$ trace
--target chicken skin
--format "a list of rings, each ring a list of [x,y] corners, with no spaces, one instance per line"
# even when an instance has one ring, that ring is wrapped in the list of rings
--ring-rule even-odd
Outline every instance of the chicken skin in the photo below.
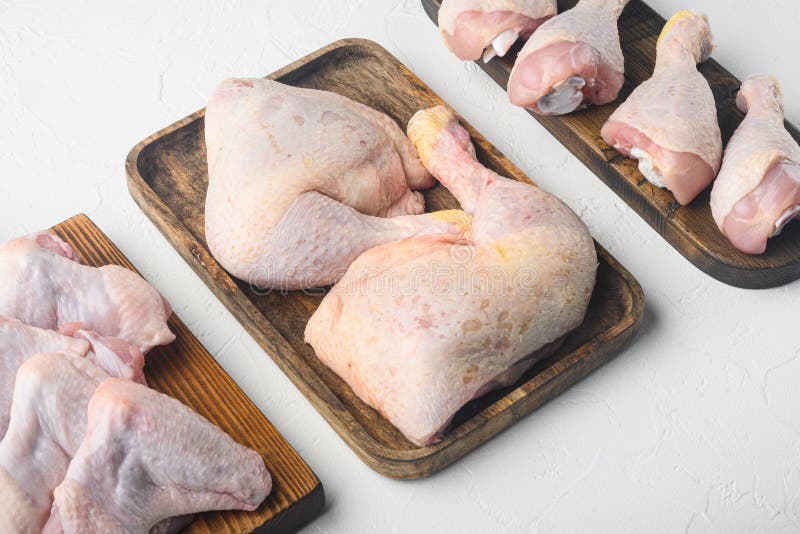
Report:
[[[624,58],[620,46],[617,20],[629,0],[581,0],[575,7],[556,16],[542,24],[521,50],[510,75],[507,88],[510,101],[515,105],[525,107],[539,114],[552,115],[563,115],[592,104],[601,105],[615,100],[624,82]]]
[[[88,341],[64,336],[54,332],[40,329],[26,325],[16,319],[0,316],[0,438],[5,435],[8,425],[12,402],[15,377],[20,366],[30,357],[41,352],[60,352],[72,354],[81,358],[90,350]]]
[[[271,478],[262,459],[257,453],[238,444],[220,429],[175,399],[128,380],[109,378],[100,383],[89,402],[85,435],[61,482],[54,492],[54,504],[44,532],[62,532],[69,534],[146,533],[164,519],[209,510],[237,509],[255,510],[271,491]]]
[[[800,146],[785,129],[783,95],[778,81],[772,76],[752,76],[744,81],[736,99],[737,107],[747,115],[732,137],[726,149],[721,169],[711,193],[711,209],[715,222],[723,233],[738,250],[749,254],[765,253],[768,239],[778,234],[787,223],[800,216]]]
[[[143,371],[144,358],[139,350],[120,339],[102,337],[92,332],[78,331],[74,337],[65,336],[54,331],[41,329],[27,325],[16,319],[0,316],[0,438],[5,435],[11,410],[15,379],[19,368],[28,359],[35,354],[55,352],[87,358],[111,375],[145,383]]]
[[[103,336],[120,338],[145,353],[155,346],[171,343],[175,338],[167,326],[167,320],[171,313],[170,307],[157,291],[137,274],[120,266],[112,265],[97,268],[81,265],[69,245],[52,234],[44,233],[16,239],[0,245],[0,279],[7,283],[0,284],[0,315],[16,318],[29,325],[58,331],[66,335],[72,335],[79,330],[91,331]]]
[[[49,517],[54,489],[62,480],[69,464],[83,438],[86,428],[86,407],[97,386],[108,375],[87,359],[68,353],[36,354],[19,368],[14,393],[14,399],[8,432],[0,444],[0,531],[9,534],[39,533]]]
[[[424,164],[458,200],[464,209],[439,213],[462,226],[461,236],[435,235],[414,237],[368,250],[353,263],[344,278],[328,293],[306,327],[305,338],[320,359],[344,379],[361,399],[379,411],[413,443],[422,446],[438,441],[454,415],[466,402],[491,390],[515,382],[535,361],[530,355],[578,326],[584,317],[595,282],[597,259],[593,241],[585,225],[565,204],[537,187],[502,177],[479,164],[468,134],[450,110],[442,106],[416,113],[409,123],[408,134],[417,147]]]
[[[298,289],[328,285],[339,279],[353,260],[366,249],[419,234],[456,231],[452,226],[431,216],[410,217],[424,212],[423,195],[412,190],[430,188],[435,182],[421,164],[413,146],[400,129],[388,116],[335,93],[294,87],[263,79],[233,79],[224,81],[212,94],[206,113],[205,131],[208,154],[209,182],[205,210],[206,239],[212,254],[229,273],[260,288]]]
[[[663,30],[657,45],[657,60],[653,76],[635,89],[626,101],[611,116],[600,132],[604,140],[623,154],[639,160],[639,169],[647,180],[658,187],[667,188],[683,206],[688,204],[713,181],[719,170],[722,158],[722,143],[714,97],[706,80],[695,66],[709,58],[714,46],[709,24],[706,15],[682,10],[673,16]]]
[[[556,0],[444,0],[439,10],[438,21],[442,37],[449,50],[462,60],[478,60],[481,56],[487,62],[496,56],[503,57],[519,38],[526,39],[546,20],[557,13]]]

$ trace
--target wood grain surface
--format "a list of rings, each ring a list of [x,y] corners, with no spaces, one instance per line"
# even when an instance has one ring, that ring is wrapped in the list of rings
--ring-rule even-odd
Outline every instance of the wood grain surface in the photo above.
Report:
[[[204,110],[199,111],[144,140],[132,150],[127,159],[128,187],[134,199],[175,248],[356,453],[376,471],[394,478],[416,478],[430,475],[469,452],[541,405],[612,357],[623,342],[638,329],[644,306],[642,290],[634,278],[598,245],[600,263],[597,286],[585,322],[567,337],[562,347],[530,370],[517,384],[475,400],[457,414],[452,430],[436,445],[419,448],[408,441],[389,422],[355,396],[350,387],[317,359],[312,349],[303,340],[305,326],[325,292],[259,292],[228,275],[210,255],[204,237],[204,199],[208,181],[204,132]],[[403,128],[415,111],[444,102],[384,49],[371,41],[351,39],[332,44],[268,76],[291,85],[335,91],[388,114]],[[502,175],[530,182],[512,163],[462,120],[471,134],[481,162]],[[428,211],[457,207],[457,202],[444,187],[438,186],[425,193]]]
[[[253,532],[279,534],[293,532],[318,515],[324,506],[324,493],[321,483],[299,455],[225,372],[175,314],[169,318],[169,326],[177,338],[171,345],[154,348],[146,357],[145,375],[149,386],[182,402],[229,434],[239,443],[255,450],[261,455],[273,478],[272,492],[255,512],[233,511],[207,512],[198,515],[183,533],[243,534]],[[116,264],[135,270],[118,248],[82,213],[56,226],[52,230],[73,247],[85,264],[97,267],[110,264]]]
[[[635,87],[651,77],[655,63],[655,44],[666,20],[640,0],[631,0],[619,19],[620,38],[625,60],[625,84],[617,100],[605,106],[591,108],[563,116],[544,116],[531,113],[542,125],[616,193],[675,248],[697,267],[722,282],[738,287],[755,289],[779,286],[800,278],[800,222],[789,224],[780,236],[770,239],[765,254],[756,256],[742,253],[735,249],[718,229],[712,218],[709,203],[710,186],[687,206],[681,206],[670,192],[653,186],[639,173],[637,161],[623,156],[603,141],[600,135],[601,128],[613,112],[630,94]],[[700,65],[699,69],[709,82],[717,104],[719,123],[725,144],[744,117],[735,105],[735,98],[741,82],[712,59]],[[475,62],[505,90],[513,63],[522,44],[517,43],[504,58],[497,58],[487,63]],[[420,0],[431,19],[436,23],[441,0]],[[578,0],[558,0],[559,13],[574,6]],[[796,128],[787,122],[787,129],[799,141],[800,135]]]

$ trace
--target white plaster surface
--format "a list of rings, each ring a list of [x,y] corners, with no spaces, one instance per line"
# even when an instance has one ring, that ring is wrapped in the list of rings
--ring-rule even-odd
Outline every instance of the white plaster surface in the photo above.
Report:
[[[460,62],[447,52],[417,0],[111,1],[0,1],[0,241],[46,227],[82,211],[88,214],[171,302],[177,312],[238,383],[306,459],[325,484],[328,501],[325,513],[304,530],[309,533],[666,532],[800,532],[800,340],[797,323],[800,283],[766,291],[747,291],[723,285],[694,268],[524,111],[510,106],[503,91],[473,64]],[[343,36],[373,38],[397,56],[540,185],[564,199],[581,215],[596,237],[641,281],[649,305],[640,334],[614,361],[434,478],[413,482],[392,481],[373,472],[360,461],[178,256],[131,200],[125,186],[123,163],[128,150],[140,139],[203,106],[214,84],[227,76],[261,76]],[[800,71],[797,67],[799,4],[793,0],[693,0],[652,0],[663,16],[685,7],[707,11],[719,45],[715,57],[740,77],[753,73],[771,72],[783,80],[789,119],[800,125]]]

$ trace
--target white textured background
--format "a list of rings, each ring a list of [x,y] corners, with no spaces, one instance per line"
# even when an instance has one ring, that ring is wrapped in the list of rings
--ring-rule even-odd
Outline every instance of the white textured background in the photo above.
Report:
[[[474,65],[462,63],[446,51],[417,0],[199,2],[195,1],[45,2],[0,0],[0,241],[51,225],[82,211],[92,217],[169,300],[198,337],[312,466],[324,483],[329,501],[325,513],[305,530],[310,533],[437,532],[800,532],[800,344],[797,324],[800,283],[760,293],[728,287],[708,277],[687,262],[526,113],[507,104],[505,93]],[[342,37],[367,37],[388,48],[539,184],[567,201],[584,219],[596,237],[642,282],[649,306],[640,335],[613,362],[442,473],[424,481],[400,482],[381,477],[362,464],[178,256],[128,197],[122,164],[129,149],[140,139],[203,106],[214,84],[226,76],[260,76]],[[794,0],[693,0],[652,0],[663,16],[686,6],[708,12],[719,46],[714,56],[738,76],[769,71],[783,80],[789,119],[800,125],[800,71],[797,66],[799,3]]]

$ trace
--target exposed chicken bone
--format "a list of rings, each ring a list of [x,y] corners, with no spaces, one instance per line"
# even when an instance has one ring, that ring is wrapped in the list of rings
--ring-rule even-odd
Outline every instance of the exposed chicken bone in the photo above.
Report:
[[[518,30],[512,29],[508,29],[497,35],[493,40],[490,47],[487,47],[483,55],[483,61],[487,62],[496,56],[503,57],[520,36]]]
[[[549,93],[539,99],[538,104],[539,110],[544,114],[555,114],[557,115],[569,113],[579,108],[584,101],[583,88],[587,85],[585,79],[579,76],[572,76],[566,80],[555,85]]]
[[[659,169],[653,162],[650,155],[637,147],[633,147],[630,152],[630,156],[638,160],[638,169],[647,180],[654,185],[660,188],[668,188]]]

